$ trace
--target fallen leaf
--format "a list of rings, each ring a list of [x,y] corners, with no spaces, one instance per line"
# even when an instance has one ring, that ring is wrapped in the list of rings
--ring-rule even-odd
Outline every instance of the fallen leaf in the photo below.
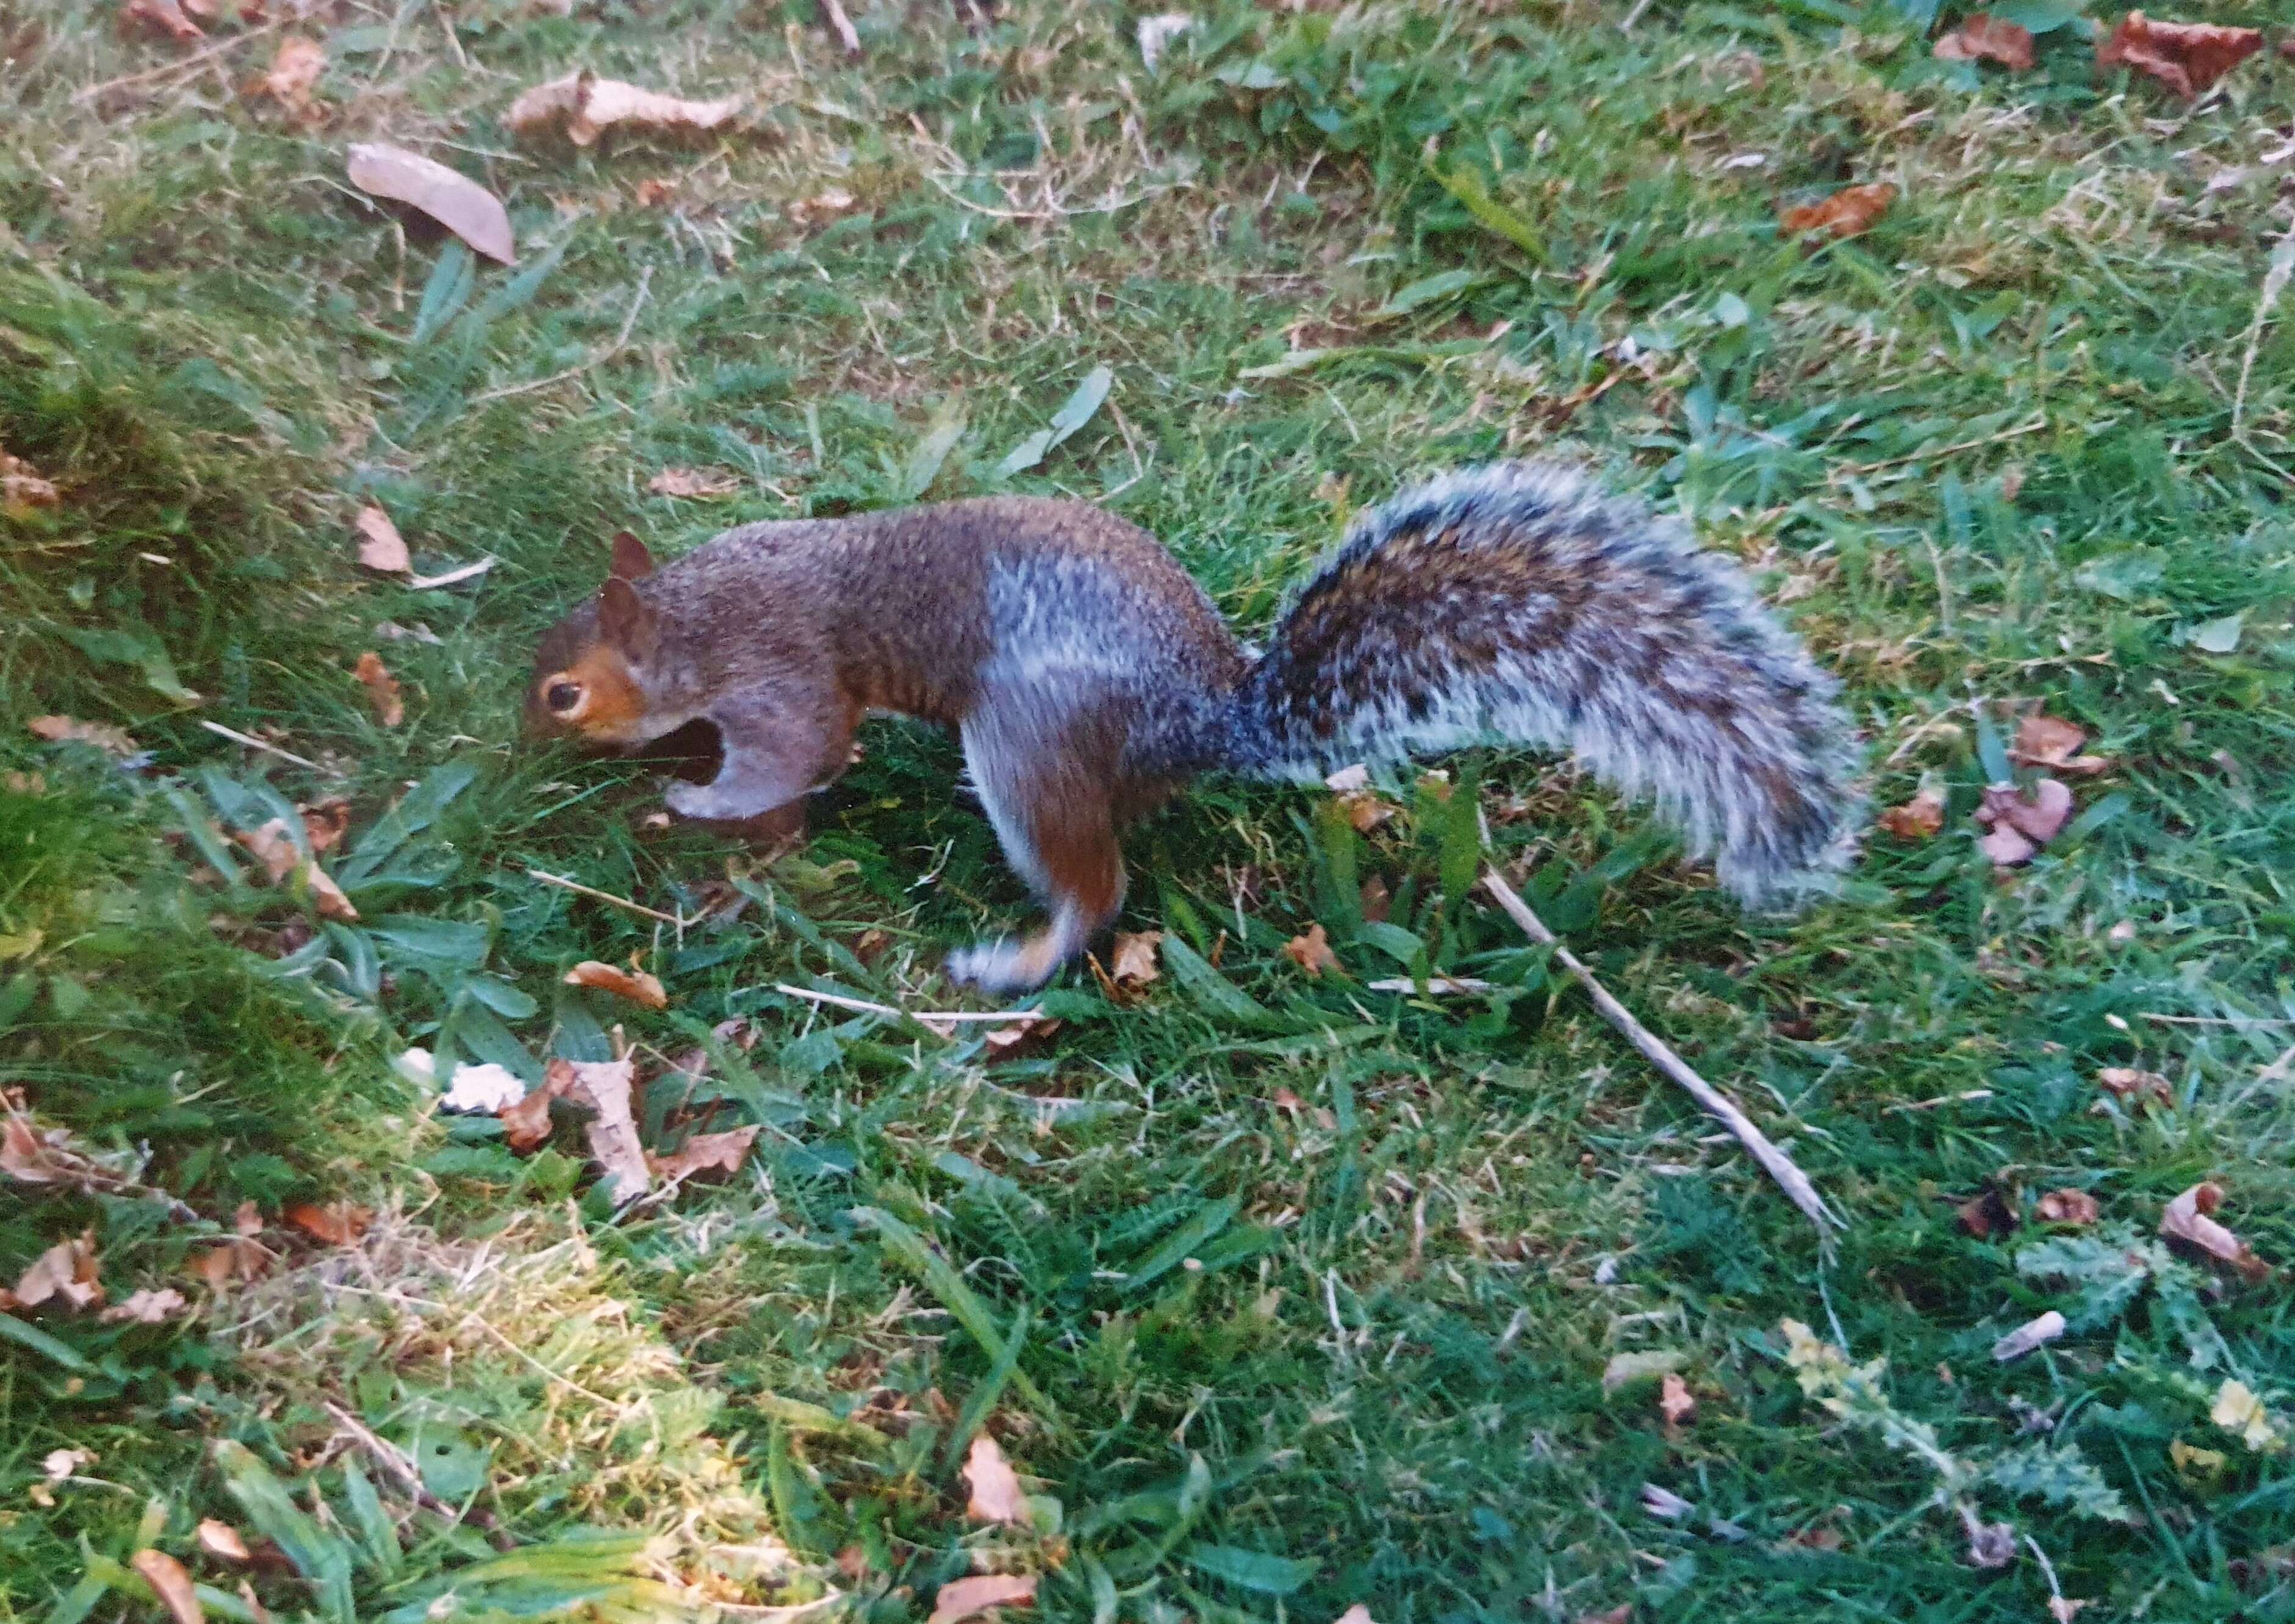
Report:
[[[1940,37],[1932,45],[1932,54],[1939,59],[1959,61],[1989,60],[2018,72],[2030,69],[2035,64],[2033,35],[2024,27],[1980,12],[1971,13],[1957,29]]]
[[[2073,807],[2070,789],[2055,779],[2045,778],[2035,782],[2029,800],[2011,785],[1989,786],[1974,817],[1991,832],[1978,841],[1979,845],[1996,864],[2008,868],[2028,861],[2063,827]]]
[[[148,1582],[179,1624],[203,1624],[204,1614],[189,1573],[176,1558],[155,1549],[146,1548],[133,1555],[129,1565]]]
[[[470,1112],[499,1114],[524,1099],[527,1090],[524,1081],[497,1063],[458,1063],[448,1089],[440,1099],[440,1108],[452,1112]]]
[[[176,0],[127,0],[121,11],[124,21],[142,24],[166,33],[178,43],[188,43],[204,38],[204,32],[186,13],[184,6]]]
[[[1325,927],[1319,922],[1311,924],[1305,934],[1292,937],[1285,945],[1284,951],[1311,977],[1319,978],[1324,970],[1341,968],[1340,962],[1329,946]]]
[[[1678,1426],[1694,1419],[1697,1404],[1680,1375],[1668,1371],[1662,1377],[1658,1402],[1660,1410],[1667,1424]]]
[[[1361,882],[1359,892],[1361,916],[1366,922],[1381,923],[1388,918],[1393,897],[1382,877],[1374,875]]]
[[[1926,841],[1941,830],[1946,809],[1945,793],[1938,787],[1923,787],[1907,802],[1883,811],[1877,819],[1880,828],[1894,837],[1909,842]]]
[[[2006,1362],[2021,1357],[2063,1334],[2068,1324],[2061,1312],[2049,1310],[1997,1340],[1991,1351],[1996,1361]]]
[[[1119,985],[1128,990],[1147,986],[1159,978],[1158,947],[1164,933],[1156,931],[1115,934],[1111,958],[1111,976]]]
[[[576,1079],[569,1063],[552,1061],[547,1069],[543,1086],[527,1091],[520,1101],[497,1113],[503,1125],[506,1141],[514,1153],[525,1154],[545,1143],[552,1133],[549,1108],[551,1101],[565,1095]]]
[[[2164,1110],[2174,1109],[2175,1101],[2168,1080],[2161,1073],[2128,1067],[2105,1067],[2096,1073],[2096,1081],[2100,1087],[2115,1097],[2136,1106],[2154,1105]]]
[[[927,1624],[950,1624],[998,1606],[1033,1606],[1039,1579],[1033,1575],[980,1575],[956,1579],[940,1587]]]
[[[735,495],[741,488],[740,482],[731,476],[685,468],[667,468],[649,482],[648,489],[652,493],[675,498],[714,499]]]
[[[321,42],[301,36],[291,36],[282,39],[272,64],[259,83],[261,89],[295,115],[306,116],[314,111],[311,94],[327,68],[327,56]]]
[[[562,1092],[576,1103],[588,1106],[595,1114],[586,1131],[592,1154],[604,1170],[612,1197],[617,1203],[626,1202],[651,1187],[651,1177],[633,1115],[633,1065],[628,1058],[610,1062],[585,1063],[552,1060],[550,1069],[568,1068],[573,1075]]]
[[[1014,1526],[1025,1526],[1029,1519],[1020,1482],[994,1440],[984,1431],[974,1437],[963,1471],[970,1490],[966,1514],[975,1521]]]
[[[316,910],[322,917],[348,922],[359,919],[357,910],[339,886],[314,860],[306,865],[302,877]]]
[[[323,1245],[335,1246],[348,1245],[363,1236],[373,1218],[372,1210],[337,1202],[324,1206],[309,1204],[290,1204],[282,1213],[285,1221]]]
[[[563,979],[566,984],[602,991],[657,1011],[667,1008],[666,992],[659,980],[649,973],[629,971],[601,961],[584,961],[567,973]]]
[[[1972,1511],[1964,1506],[1962,1512],[1968,1559],[1971,1564],[1981,1569],[1998,1569],[2010,1565],[2015,1560],[2017,1546],[2014,1527],[2007,1522],[1984,1523]]]
[[[186,1263],[187,1271],[219,1293],[235,1283],[257,1278],[266,1270],[272,1256],[265,1247],[251,1239],[235,1238],[199,1252]]]
[[[51,1451],[43,1457],[42,1466],[45,1478],[51,1483],[61,1482],[78,1471],[81,1467],[94,1464],[95,1457],[88,1450],[74,1448],[62,1448]]]
[[[61,499],[57,486],[38,475],[29,463],[0,449],[0,511],[12,518],[22,518],[34,509],[57,505]]]
[[[137,1290],[121,1303],[104,1310],[98,1318],[103,1323],[160,1324],[179,1317],[188,1310],[188,1302],[180,1292],[171,1287]]]
[[[2043,767],[2074,776],[2092,776],[2110,770],[2113,763],[2110,757],[2079,754],[2087,736],[2076,724],[2039,712],[2023,719],[2009,752],[2011,759],[2026,765]]]
[[[2162,1236],[2191,1245],[2233,1268],[2252,1285],[2267,1277],[2271,1270],[2243,1242],[2211,1216],[2221,1203],[2223,1192],[2220,1187],[2210,1181],[2195,1185],[2173,1199],[2164,1211],[2158,1230]]]
[[[1270,1102],[1274,1106],[1296,1115],[1304,1109],[1304,1103],[1294,1090],[1287,1087],[1278,1087],[1271,1096]]]
[[[2039,1221],[2076,1226],[2094,1223],[2099,1216],[2099,1206],[2095,1197],[2086,1192],[2067,1187],[2045,1193],[2036,1203],[2035,1214]]]
[[[648,91],[624,82],[598,78],[586,69],[522,92],[505,113],[503,122],[516,133],[526,135],[562,123],[568,138],[576,146],[591,146],[607,127],[627,124],[649,132],[706,132],[726,123],[741,110],[741,99],[734,96],[713,101],[687,100]]]
[[[853,194],[844,189],[832,187],[809,199],[794,201],[787,205],[785,211],[794,223],[804,229],[842,216],[853,211],[858,205]]]
[[[654,208],[665,206],[672,200],[676,193],[677,184],[674,180],[662,177],[648,177],[640,181],[635,190],[635,200],[641,208]]]
[[[404,539],[385,509],[371,504],[361,509],[354,523],[359,539],[358,559],[363,567],[386,574],[402,574],[411,572],[411,558]]]
[[[514,240],[507,214],[501,201],[482,185],[446,166],[397,147],[381,143],[355,143],[348,149],[348,175],[353,185],[372,195],[403,202],[437,221],[475,249],[505,265],[516,264]]]
[[[2187,100],[2197,97],[2263,45],[2262,31],[2255,29],[2151,20],[2140,10],[2128,12],[2095,49],[2098,69],[2125,65],[2154,78]]]
[[[322,854],[331,851],[339,845],[347,831],[351,811],[347,798],[332,797],[324,801],[299,805],[298,809],[303,821],[308,844],[313,853]]]
[[[2010,1232],[2018,1227],[2019,1220],[1998,1188],[1989,1188],[1958,1205],[1956,1214],[1960,1225],[1970,1236],[1981,1239]]]
[[[230,1524],[213,1519],[203,1519],[197,1526],[196,1538],[200,1549],[214,1559],[245,1564],[252,1560],[250,1552],[240,1532]]]
[[[1691,1503],[1680,1496],[1653,1482],[1644,1482],[1640,1493],[1642,1507],[1646,1514],[1667,1521],[1678,1521],[1687,1516],[1694,1508]]]
[[[1368,834],[1395,816],[1399,808],[1376,795],[1366,791],[1343,794],[1336,798],[1357,833]]]
[[[366,650],[359,656],[355,673],[356,678],[369,691],[371,704],[381,725],[387,728],[396,728],[404,722],[404,709],[400,686],[374,650]]]
[[[2180,1473],[2202,1482],[2220,1473],[2229,1464],[2229,1457],[2221,1452],[2193,1446],[2179,1439],[2170,1440],[2168,1452],[2171,1462]]]
[[[1605,1363],[1600,1381],[1605,1395],[1613,1394],[1626,1387],[1678,1370],[1687,1357],[1678,1350],[1654,1350],[1615,1353]]]
[[[2068,1598],[2059,1595],[2052,1595],[2047,1600],[2047,1607],[2053,1624],[2073,1624],[2079,1612],[2094,1604],[2090,1598]]]
[[[29,730],[41,739],[51,743],[75,742],[89,745],[122,760],[138,754],[139,748],[126,730],[106,724],[94,723],[60,715],[32,717],[26,725]]]
[[[74,1310],[84,1310],[102,1302],[104,1297],[92,1230],[76,1237],[57,1243],[37,1258],[20,1278],[12,1293],[18,1304],[36,1308],[55,1298]]]
[[[1811,1525],[1789,1532],[1781,1543],[1786,1547],[1826,1552],[1836,1552],[1843,1548],[1844,1538],[1838,1530],[1829,1526]]]
[[[1781,217],[1781,229],[1792,235],[1823,234],[1839,240],[1868,232],[1889,209],[1899,193],[1893,184],[1881,183],[1844,188],[1815,203],[1785,209]]]
[[[668,1180],[688,1179],[706,1172],[736,1173],[750,1153],[760,1129],[753,1123],[739,1129],[690,1136],[680,1149],[664,1156],[649,1156],[648,1161],[654,1176]]]
[[[233,1225],[235,1233],[241,1238],[251,1238],[260,1234],[265,1226],[256,1202],[245,1198],[235,1211]]]
[[[284,883],[303,859],[287,833],[284,820],[274,819],[254,829],[235,831],[231,839],[255,856],[263,866],[270,882],[274,885]]]
[[[2210,1410],[2210,1420],[2217,1426],[2238,1434],[2246,1449],[2256,1453],[2278,1453],[2285,1449],[2287,1441],[2259,1397],[2238,1380],[2225,1380],[2215,1395]]]

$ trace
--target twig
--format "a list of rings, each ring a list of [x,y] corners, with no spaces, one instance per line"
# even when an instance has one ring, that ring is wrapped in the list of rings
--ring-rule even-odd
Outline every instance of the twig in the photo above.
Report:
[[[2231,421],[2231,438],[2243,441],[2242,418],[2252,368],[2258,352],[2263,330],[2275,306],[2295,273],[2295,229],[2283,233],[2269,261],[2248,335],[2234,396]]]
[[[458,1509],[429,1490],[423,1484],[415,1464],[402,1449],[373,1432],[332,1400],[326,1400],[323,1406],[337,1425],[417,1505],[455,1523],[466,1521]],[[496,1542],[500,1549],[512,1548],[510,1544]]]
[[[824,14],[849,57],[857,60],[862,55],[862,48],[853,24],[838,0],[821,0]]]
[[[1978,438],[1872,462],[1850,465],[1831,471],[1836,474],[1863,475],[1901,465],[1929,461],[1981,447],[2041,430],[2049,426],[2044,413],[2028,423]]]
[[[1992,1098],[1994,1091],[1988,1089],[1975,1089],[1916,1101],[1897,1104],[1885,1108],[1884,1114],[1909,1114],[1936,1109],[1949,1104],[1977,1101]]]
[[[671,925],[681,931],[692,922],[678,915],[663,912],[568,878],[529,867],[526,871],[530,877],[619,907],[628,911]]]
[[[785,995],[859,1012],[924,1022],[973,1023],[1031,1023],[1051,1018],[1036,1010],[999,1012],[943,1011],[909,1012],[891,1006],[784,983],[776,983],[775,991]]]
[[[1535,941],[1552,949],[1556,959],[1583,986],[1599,1013],[1659,1070],[1691,1094],[1704,1109],[1722,1122],[1825,1236],[1834,1219],[1805,1174],[1727,1098],[1713,1088],[1602,987],[1591,972],[1566,948],[1493,868],[1483,874],[1482,885],[1515,923]]]
[[[470,398],[473,404],[533,392],[574,378],[613,358],[625,347],[636,319],[647,296],[652,266],[642,269],[640,282],[622,326],[612,345],[577,365],[545,378],[484,391]]]
[[[319,764],[256,737],[237,730],[211,720],[200,719],[200,725],[208,730],[244,747],[275,756],[314,771],[326,771]]]
[[[86,102],[109,92],[161,78],[192,69],[249,40],[268,34],[282,25],[283,17],[232,35],[195,52],[157,67],[108,80],[76,92],[72,99],[75,103]]]

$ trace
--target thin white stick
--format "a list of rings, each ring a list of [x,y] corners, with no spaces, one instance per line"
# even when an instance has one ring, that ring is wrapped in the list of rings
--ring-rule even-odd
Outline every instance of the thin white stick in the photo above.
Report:
[[[200,723],[204,729],[244,747],[271,755],[314,771],[326,771],[319,764],[257,738],[237,730],[211,720],[201,719]]]
[[[1729,1098],[1712,1087],[1604,989],[1589,970],[1567,949],[1494,869],[1485,869],[1482,885],[1513,921],[1533,940],[1552,949],[1555,958],[1585,989],[1598,1012],[1660,1071],[1691,1094],[1705,1110],[1719,1119],[1825,1236],[1834,1220],[1808,1178]]]
[[[822,0],[822,6],[828,20],[837,36],[848,56],[858,60],[862,54],[862,48],[853,24],[838,0]]]
[[[943,1011],[911,1012],[886,1005],[784,983],[776,983],[774,991],[785,995],[859,1012],[926,1022],[973,1023],[1031,1023],[1050,1018],[1038,1011],[1025,1010],[1001,1012]]]
[[[670,924],[682,931],[690,922],[679,916],[660,911],[559,876],[554,875],[529,867],[526,872],[531,877],[618,907],[636,914]]]

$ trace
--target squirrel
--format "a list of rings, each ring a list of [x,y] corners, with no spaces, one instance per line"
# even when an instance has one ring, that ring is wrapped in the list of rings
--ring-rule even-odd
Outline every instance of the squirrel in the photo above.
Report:
[[[1200,772],[1309,782],[1352,763],[1391,762],[1485,741],[1564,750],[1625,797],[1648,799],[1744,906],[1787,906],[1830,888],[1856,850],[1859,749],[1835,683],[1757,599],[1740,568],[1695,544],[1685,529],[1560,464],[1500,462],[1436,476],[1364,512],[1281,613],[1262,655],[1246,649],[1180,563],[1147,531],[1081,501],[1005,496],[738,526],[659,569],[634,535],[615,537],[608,579],[540,642],[526,711],[530,731],[635,747],[706,717],[722,735],[723,764],[712,782],[672,784],[666,804],[689,819],[745,820],[792,806],[842,773],[864,714],[894,712],[951,728],[1008,861],[1047,905],[1049,925],[1027,940],[984,943],[950,956],[951,980],[1008,994],[1041,986],[1115,920],[1126,888],[1118,832]]]

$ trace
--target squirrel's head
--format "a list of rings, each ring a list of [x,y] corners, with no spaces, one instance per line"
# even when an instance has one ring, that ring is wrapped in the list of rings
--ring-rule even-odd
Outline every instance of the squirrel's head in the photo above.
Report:
[[[540,737],[573,736],[597,747],[641,744],[662,730],[660,711],[647,678],[658,649],[659,624],[657,610],[645,601],[635,584],[653,571],[653,560],[642,543],[626,530],[613,538],[610,572],[597,597],[570,614],[542,639],[524,711],[527,731]]]

